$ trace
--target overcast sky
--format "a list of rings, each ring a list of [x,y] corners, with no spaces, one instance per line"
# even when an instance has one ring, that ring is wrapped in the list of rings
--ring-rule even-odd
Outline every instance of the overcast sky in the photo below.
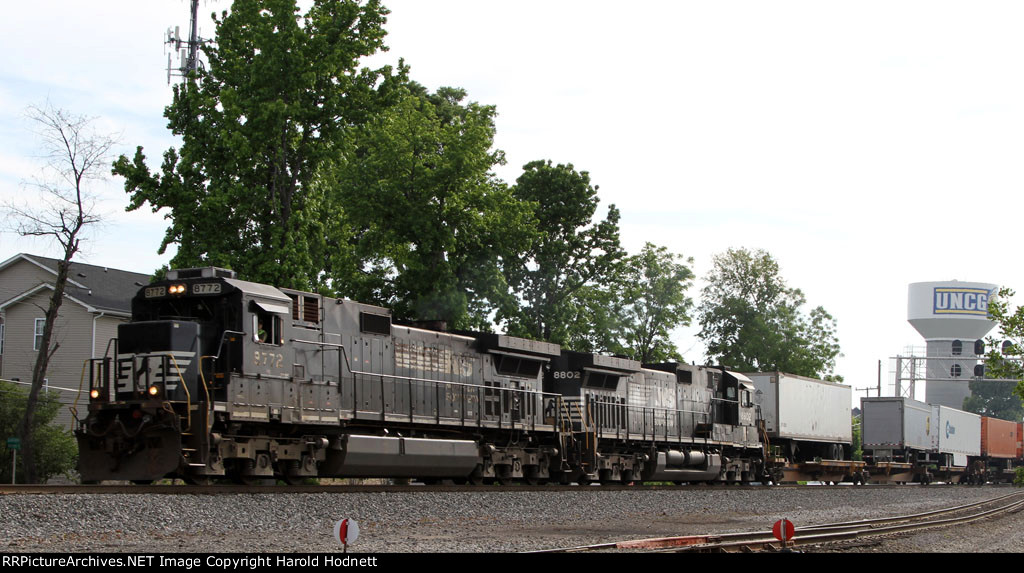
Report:
[[[975,280],[1022,288],[1024,273],[1016,252],[1024,149],[1024,4],[1017,2],[609,2],[529,1],[509,2],[384,0],[392,12],[387,26],[390,51],[372,59],[373,66],[406,58],[413,79],[429,87],[465,87],[471,100],[498,107],[497,144],[509,161],[497,174],[511,184],[530,160],[547,159],[589,172],[604,205],[619,206],[623,243],[634,254],[648,241],[694,259],[698,278],[708,274],[713,256],[731,247],[763,248],[775,257],[788,284],[804,291],[810,307],[821,305],[836,317],[843,354],[836,371],[857,388],[876,385],[877,363],[923,341],[907,323],[907,284],[918,281]],[[170,100],[163,38],[168,27],[188,28],[189,4],[186,0],[39,1],[7,5],[0,32],[0,196],[20,195],[40,164],[25,107],[46,102],[96,118],[101,130],[120,134],[122,154],[144,145],[152,169],[173,142],[161,113]],[[80,261],[148,273],[171,258],[155,254],[166,226],[160,215],[124,212],[123,182],[110,180],[105,196],[109,223],[92,238]],[[56,256],[53,245],[26,242],[7,232],[0,234],[0,261],[21,251]],[[675,339],[687,360],[703,361],[695,326],[678,330]],[[202,35],[213,36],[209,12],[229,9],[229,0],[202,0]],[[700,281],[690,293],[699,299]]]

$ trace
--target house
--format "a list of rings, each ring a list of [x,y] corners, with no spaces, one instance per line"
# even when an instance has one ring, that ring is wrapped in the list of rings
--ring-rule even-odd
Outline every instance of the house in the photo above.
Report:
[[[131,318],[131,298],[150,280],[149,275],[72,262],[62,305],[51,343],[60,345],[48,364],[46,387],[50,392],[58,392],[62,402],[71,405],[78,399],[79,408],[84,411],[85,393],[78,397],[85,360],[114,353],[108,342],[116,336],[117,325]],[[46,309],[56,281],[58,259],[19,253],[0,264],[0,379],[20,381],[26,385],[31,382],[33,369],[42,335]],[[62,408],[56,421],[68,428],[72,428],[72,416],[67,408]]]

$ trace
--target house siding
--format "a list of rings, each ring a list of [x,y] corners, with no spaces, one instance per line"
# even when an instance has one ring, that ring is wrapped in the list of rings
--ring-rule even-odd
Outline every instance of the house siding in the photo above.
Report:
[[[77,410],[84,415],[88,399],[85,392],[78,392],[83,378],[83,363],[91,357],[101,357],[107,351],[109,340],[116,336],[117,325],[129,319],[111,311],[88,311],[95,303],[92,290],[85,292],[80,289],[78,293],[88,299],[77,302],[73,295],[64,297],[51,343],[59,344],[59,348],[49,362],[47,373],[49,392],[56,394],[66,407],[61,408],[55,422],[68,430],[74,427],[70,407],[77,402]],[[11,380],[17,378],[24,389],[28,388],[32,378],[32,372],[38,352],[33,349],[35,319],[43,318],[53,292],[52,288],[43,288],[33,295],[13,303],[0,312],[0,318],[4,324],[4,339],[3,352],[0,358],[0,378]],[[29,292],[43,284],[52,285],[57,275],[53,273],[19,255],[10,259],[10,264],[0,270],[0,303],[10,301]],[[119,299],[111,298],[111,292],[127,292],[135,288],[146,276],[119,271],[118,280],[123,281],[114,285],[117,290],[109,292],[106,288],[94,292],[108,304]],[[82,281],[95,280],[97,284],[108,285],[111,276],[94,268],[85,267]],[[130,306],[130,295],[123,300],[123,313],[127,314]],[[112,345],[108,352],[114,353]]]
[[[92,329],[93,315],[73,301],[65,299],[60,309],[51,344],[59,344],[59,347],[50,360],[47,369],[47,383],[66,406],[71,406],[74,402],[82,381],[83,363],[91,354]],[[48,306],[50,289],[45,290],[7,309],[5,328],[5,360],[3,377],[9,379],[17,378],[29,384],[32,379],[32,372],[38,352],[33,349],[35,319],[45,317],[42,308]],[[73,420],[68,407],[63,407],[58,413],[56,424],[71,429]],[[80,410],[85,402],[83,398],[79,398]]]
[[[2,280],[0,280],[0,303],[5,302],[43,283],[51,284],[56,280],[56,275],[27,260],[21,259],[13,263],[2,271]]]

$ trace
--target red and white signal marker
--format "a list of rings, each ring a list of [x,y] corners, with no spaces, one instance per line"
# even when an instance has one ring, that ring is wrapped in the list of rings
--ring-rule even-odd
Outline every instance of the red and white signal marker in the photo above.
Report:
[[[342,544],[347,552],[347,546],[352,543],[357,539],[359,531],[358,525],[356,521],[351,519],[346,518],[338,521],[334,524],[334,538]]]

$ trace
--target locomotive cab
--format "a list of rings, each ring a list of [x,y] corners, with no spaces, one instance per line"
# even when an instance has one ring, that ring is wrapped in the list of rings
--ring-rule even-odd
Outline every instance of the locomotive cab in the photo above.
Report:
[[[132,302],[132,321],[119,325],[113,354],[91,360],[89,383],[89,414],[76,432],[80,450],[79,470],[84,481],[94,481],[126,475],[142,481],[157,479],[177,470],[181,462],[182,439],[206,434],[192,431],[207,427],[206,409],[195,405],[211,401],[215,380],[224,378],[224,371],[236,367],[239,361],[231,343],[241,324],[240,303],[241,293],[230,285],[235,273],[223,269],[207,268],[169,271],[165,279],[142,288]],[[225,358],[215,367],[213,357]]]

